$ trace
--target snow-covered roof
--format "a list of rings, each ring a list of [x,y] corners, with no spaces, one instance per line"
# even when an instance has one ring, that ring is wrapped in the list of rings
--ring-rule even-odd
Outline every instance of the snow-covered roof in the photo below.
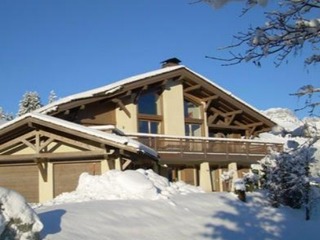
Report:
[[[35,111],[35,112],[42,113],[46,114],[56,110],[59,105],[73,101],[86,98],[92,97],[98,94],[104,93],[106,95],[111,94],[121,89],[123,85],[135,82],[144,79],[162,74],[173,71],[178,69],[185,68],[184,66],[180,65],[176,66],[171,66],[141,74],[126,78],[116,82],[97,88],[86,91],[76,94],[65,97],[51,103],[36,110]]]
[[[40,120],[44,122],[50,123],[54,124],[83,133],[105,140],[118,144],[130,147],[134,149],[138,152],[141,152],[149,155],[154,158],[158,158],[157,152],[143,144],[130,138],[125,136],[121,136],[114,134],[101,131],[100,130],[88,127],[51,116],[38,113],[34,112],[32,113],[28,113],[17,118],[4,124],[0,125],[0,131],[8,127],[13,125],[18,122],[22,121],[23,119],[32,118]]]
[[[229,91],[218,85],[207,78],[183,65],[178,65],[174,66],[170,66],[159,69],[130,77],[121,80],[104,86],[86,91],[63,98],[36,110],[34,111],[39,113],[48,114],[53,111],[56,111],[59,106],[63,104],[71,102],[77,100],[88,98],[103,94],[106,96],[115,92],[122,89],[124,85],[142,80],[148,78],[156,76],[174,71],[180,69],[184,69],[193,74],[224,93],[247,107],[262,116],[271,121],[271,119],[260,111],[251,105],[239,98],[234,95]]]

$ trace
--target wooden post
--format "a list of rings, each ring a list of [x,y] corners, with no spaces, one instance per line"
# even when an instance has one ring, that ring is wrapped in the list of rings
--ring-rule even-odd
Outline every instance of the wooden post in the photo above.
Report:
[[[199,184],[202,189],[207,192],[212,192],[212,184],[211,175],[210,166],[208,162],[204,162],[200,164],[200,184]]]
[[[115,164],[115,169],[118,170],[122,171],[121,158],[121,156],[120,156],[114,160]]]
[[[38,166],[40,166],[39,171],[39,197],[39,202],[42,203],[53,199],[54,195],[54,191],[53,174],[53,164],[50,162],[47,161],[43,162],[37,162]]]
[[[228,165],[228,169],[229,173],[231,171],[233,171],[233,175],[231,183],[230,191],[233,192],[234,192],[234,182],[237,178],[238,180],[237,164],[236,162],[231,162],[233,163],[229,163]]]

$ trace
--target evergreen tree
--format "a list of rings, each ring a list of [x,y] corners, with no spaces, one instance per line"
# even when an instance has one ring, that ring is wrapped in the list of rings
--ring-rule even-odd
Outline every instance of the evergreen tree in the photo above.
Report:
[[[21,116],[25,114],[33,111],[41,107],[42,107],[40,97],[37,92],[33,91],[35,92],[27,92],[23,95],[22,99],[19,104],[19,107],[18,116]]]
[[[3,108],[1,106],[0,108],[0,119],[8,121],[12,120],[14,118],[13,114],[8,113],[4,112]]]
[[[304,206],[306,209],[306,219],[310,219],[310,205],[312,201],[311,192],[309,166],[314,160],[313,154],[315,149],[311,147],[311,142],[297,147],[289,151],[285,151],[281,153],[277,152],[274,152],[260,161],[264,173],[264,177],[262,183],[262,187],[268,190],[269,200],[272,206],[277,207],[281,204],[295,208],[300,208]]]
[[[57,100],[57,96],[55,92],[53,91],[55,90],[51,90],[49,94],[48,101],[49,104]]]

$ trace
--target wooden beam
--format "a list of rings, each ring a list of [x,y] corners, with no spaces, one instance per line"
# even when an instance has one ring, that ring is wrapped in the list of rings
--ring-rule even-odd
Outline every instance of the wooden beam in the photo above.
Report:
[[[202,88],[201,87],[201,85],[196,85],[188,87],[183,90],[185,93],[195,90]]]
[[[35,134],[35,143],[36,153],[39,153],[40,151],[40,134],[38,130],[37,130]]]
[[[40,144],[39,152],[49,145],[51,143],[55,140],[54,139],[50,137],[51,138],[49,138],[44,142]]]
[[[263,125],[263,122],[257,122],[255,123],[247,124],[244,126],[249,127],[254,127]]]
[[[43,136],[54,139],[55,140],[60,142],[69,144],[77,148],[79,148],[79,147],[86,150],[100,150],[100,148],[94,146],[80,141],[75,140],[68,138],[52,133],[46,132],[42,130],[40,130],[40,134]]]
[[[225,123],[229,125],[231,125],[231,124],[236,116],[237,115],[242,113],[244,111],[240,110],[236,110],[236,111],[229,112],[225,114]]]
[[[24,139],[28,139],[33,136],[35,135],[34,131],[27,133],[9,141],[5,143],[0,145],[0,152],[16,144],[22,143],[21,142],[21,140]]]
[[[188,99],[200,105],[201,103],[202,105],[201,99],[198,98],[188,93],[184,93],[184,96]]]
[[[222,115],[225,113],[220,110],[214,107],[211,107],[210,110],[211,111],[214,113],[216,113],[222,116]]]
[[[29,154],[9,155],[0,155],[0,160],[1,162],[6,161],[4,162],[17,161],[30,161],[30,160],[34,161],[34,159],[42,159],[44,158],[52,160],[69,160],[73,159],[94,158],[101,158],[105,155],[105,151],[100,150],[102,151],[94,151],[74,152],[53,153],[49,153]]]
[[[213,95],[213,96],[201,99],[206,103],[205,106],[205,111],[207,111],[211,104],[213,100],[220,98],[216,95]]]
[[[132,162],[132,160],[129,160],[129,159],[125,161],[122,165],[122,170],[125,170]]]
[[[236,110],[232,111],[224,113],[225,116],[236,115],[244,113],[243,112],[243,110]]]
[[[217,95],[214,95],[207,97],[201,99],[206,102],[207,101],[208,101],[212,100],[210,101],[218,99],[220,97]]]
[[[35,163],[36,163],[38,167],[44,182],[47,182],[48,178],[47,179],[48,174],[47,172],[48,168],[48,164],[47,161],[46,161],[43,159],[35,159]]]
[[[243,130],[247,130],[247,128],[243,127],[230,125],[222,124],[208,124],[208,127],[217,128],[223,128],[230,129]]]
[[[131,113],[129,111],[120,99],[116,98],[115,98],[111,100],[113,101],[112,102],[116,103],[120,108],[120,109],[124,111],[129,118],[131,118]]]
[[[107,97],[105,95],[101,96],[96,96],[98,95],[94,96],[93,96],[80,99],[74,100],[70,102],[65,103],[58,106],[52,107],[53,110],[51,111],[57,113],[72,109],[80,106],[89,104],[93,102],[102,100]]]
[[[212,124],[219,115],[218,113],[214,113],[214,114],[209,116],[208,119],[208,124]]]
[[[31,148],[32,149],[36,152],[36,148],[34,144],[30,143],[29,141],[25,139],[21,139],[21,142],[26,145],[26,146]]]

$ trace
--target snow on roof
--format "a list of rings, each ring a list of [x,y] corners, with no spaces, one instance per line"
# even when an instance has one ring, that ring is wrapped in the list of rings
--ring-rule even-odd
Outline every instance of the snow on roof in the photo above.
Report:
[[[34,112],[42,113],[46,114],[56,110],[59,105],[70,102],[76,100],[91,97],[99,93],[104,93],[106,95],[113,93],[121,89],[123,85],[137,81],[154,76],[155,76],[172,71],[177,69],[184,68],[184,66],[182,65],[178,65],[176,66],[172,66],[163,68],[145,73],[126,78],[122,80],[97,88],[93,89],[87,91],[72,95],[60,99],[38,109]]]
[[[130,138],[125,136],[121,136],[114,134],[104,132],[97,129],[92,128],[71,122],[51,116],[38,113],[34,112],[32,113],[28,113],[17,118],[0,126],[0,131],[3,129],[27,118],[34,118],[48,123],[52,123],[70,129],[96,137],[113,142],[119,144],[125,145],[133,148],[140,152],[144,153],[154,158],[158,158],[157,152],[141,143]]]
[[[72,95],[63,98],[36,110],[34,111],[40,113],[47,114],[53,111],[57,110],[58,106],[62,104],[81,99],[91,97],[95,95],[103,93],[106,95],[113,93],[121,89],[123,85],[141,80],[169,72],[179,69],[185,69],[195,75],[202,79],[231,97],[264,117],[272,122],[271,118],[270,118],[254,107],[241,99],[232,94],[231,92],[216,84],[207,78],[183,65],[178,65],[176,66],[170,66],[159,69],[130,77],[124,79],[104,86],[87,91]]]

